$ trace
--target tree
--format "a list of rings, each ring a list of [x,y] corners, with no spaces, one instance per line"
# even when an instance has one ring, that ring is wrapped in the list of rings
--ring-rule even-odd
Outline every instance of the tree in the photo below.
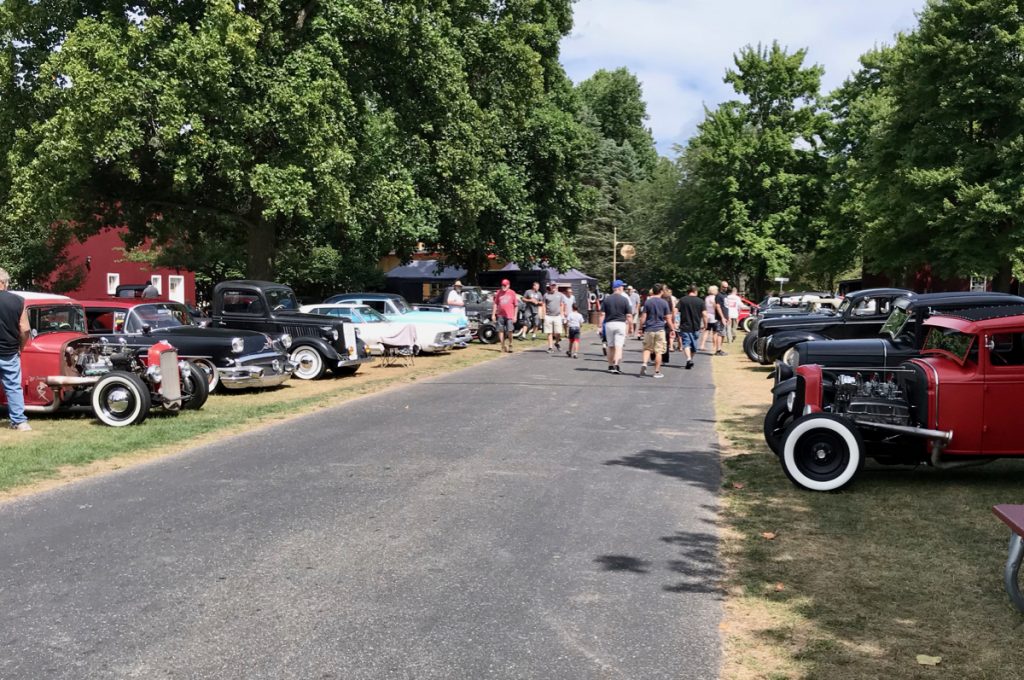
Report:
[[[1024,49],[1024,15],[1019,4],[992,0],[944,0],[930,3],[921,13],[917,30],[897,40],[889,70],[885,120],[874,133],[868,171],[874,178],[868,188],[866,207],[870,219],[865,251],[875,264],[891,274],[902,274],[928,263],[938,275],[964,277],[974,274],[993,276],[996,290],[1007,290],[1024,246],[1024,176],[1020,171],[1024,158],[1024,114],[1019,103],[1024,99],[1024,77],[1019,70]]]
[[[629,144],[636,155],[638,164],[645,174],[650,174],[656,165],[658,157],[650,129],[645,126],[648,116],[641,83],[637,77],[624,67],[611,71],[601,69],[579,84],[576,89],[584,106],[594,115],[601,136],[620,145]]]
[[[735,69],[727,71],[725,79],[743,99],[726,102],[708,113],[679,160],[683,178],[683,204],[686,217],[682,264],[687,267],[714,271],[736,279],[740,273],[750,276],[755,293],[768,279],[788,272],[796,254],[810,250],[820,223],[825,164],[820,144],[828,121],[817,105],[821,66],[804,67],[805,49],[789,54],[776,43],[769,48],[744,48],[735,56]]]

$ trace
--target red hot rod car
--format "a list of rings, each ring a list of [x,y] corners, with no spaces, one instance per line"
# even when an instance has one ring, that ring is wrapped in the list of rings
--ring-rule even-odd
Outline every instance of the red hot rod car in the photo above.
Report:
[[[205,380],[191,380],[197,373],[185,362],[180,362],[174,347],[165,342],[156,344],[143,352],[134,351],[122,344],[98,340],[85,334],[85,313],[83,308],[68,297],[58,295],[18,292],[25,302],[33,335],[21,353],[22,383],[27,411],[50,413],[77,406],[89,407],[103,424],[116,427],[141,423],[154,405],[175,413],[181,408],[200,408],[208,395]],[[6,398],[0,390],[0,404],[6,404]]]
[[[780,459],[785,473],[796,485],[811,490],[825,491],[839,489],[852,481],[868,456],[887,464],[916,464],[925,462],[941,469],[980,464],[1002,457],[1024,456],[1024,441],[1017,420],[1024,391],[1024,304],[958,311],[930,317],[924,324],[925,340],[920,357],[889,368],[849,368],[808,365],[797,367],[797,389],[787,400],[791,412],[799,415],[785,432]]]

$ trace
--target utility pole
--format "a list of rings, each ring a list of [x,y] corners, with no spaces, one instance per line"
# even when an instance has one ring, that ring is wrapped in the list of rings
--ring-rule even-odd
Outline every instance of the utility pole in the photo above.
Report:
[[[619,242],[617,238],[617,223],[613,227],[612,267],[613,272],[612,277],[613,281],[617,279],[617,265],[621,263],[626,264],[636,256],[636,250],[632,242]],[[617,258],[621,255],[623,258],[622,262]],[[620,246],[622,247],[620,252]]]

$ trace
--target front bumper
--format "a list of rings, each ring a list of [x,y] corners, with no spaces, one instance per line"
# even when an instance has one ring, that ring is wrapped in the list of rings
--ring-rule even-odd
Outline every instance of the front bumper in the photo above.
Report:
[[[228,389],[239,389],[273,387],[281,384],[291,377],[297,365],[289,359],[286,354],[274,354],[250,358],[246,364],[221,368],[217,367],[218,377],[222,385]]]

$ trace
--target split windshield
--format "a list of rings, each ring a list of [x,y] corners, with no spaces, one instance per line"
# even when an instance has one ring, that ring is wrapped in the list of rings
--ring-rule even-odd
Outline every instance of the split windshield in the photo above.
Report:
[[[910,317],[910,313],[904,308],[896,306],[893,310],[879,333],[884,335],[887,334],[894,340],[899,337],[905,326],[907,321]]]
[[[944,354],[955,360],[962,365],[976,353],[974,346],[975,336],[944,328],[933,327],[928,329],[923,348],[924,353],[931,352]]]
[[[125,333],[141,333],[146,326],[153,330],[158,329],[172,328],[192,325],[192,321],[187,308],[183,304],[170,302],[139,305],[135,307],[129,312],[125,325]]]

